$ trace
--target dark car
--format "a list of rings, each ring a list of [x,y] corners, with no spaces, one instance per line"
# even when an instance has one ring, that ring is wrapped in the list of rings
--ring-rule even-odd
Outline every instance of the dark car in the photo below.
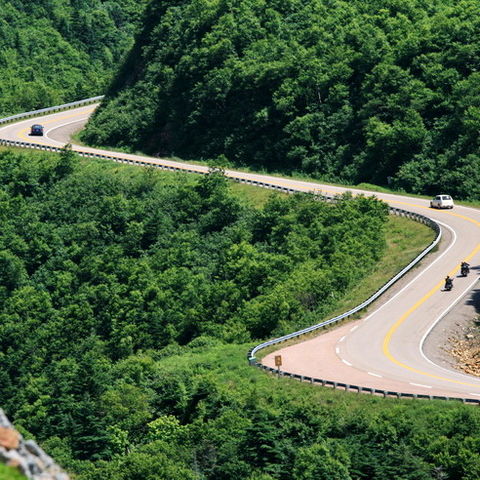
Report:
[[[44,131],[44,127],[43,126],[38,124],[35,124],[31,126],[31,130],[30,135],[34,136],[43,136]]]

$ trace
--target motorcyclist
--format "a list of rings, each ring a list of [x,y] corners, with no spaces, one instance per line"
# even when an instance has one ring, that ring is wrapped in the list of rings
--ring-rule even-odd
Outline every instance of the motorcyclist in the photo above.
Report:
[[[470,266],[467,262],[463,261],[461,264],[461,274],[465,276],[468,275]]]
[[[453,281],[451,277],[447,275],[447,277],[445,279],[445,290],[451,290],[453,286]]]

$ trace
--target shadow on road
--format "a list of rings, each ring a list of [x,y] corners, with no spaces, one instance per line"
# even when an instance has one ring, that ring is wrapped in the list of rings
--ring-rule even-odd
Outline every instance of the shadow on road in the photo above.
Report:
[[[467,299],[466,304],[469,305],[473,306],[476,312],[480,314],[480,288],[475,288],[477,289],[472,290],[468,296]]]

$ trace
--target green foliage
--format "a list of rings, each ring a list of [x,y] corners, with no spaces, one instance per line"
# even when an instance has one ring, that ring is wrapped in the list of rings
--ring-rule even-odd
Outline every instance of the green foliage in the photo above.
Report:
[[[2,202],[2,233],[0,237],[0,342],[3,385],[0,403],[38,438],[59,437],[78,459],[107,460],[124,453],[146,435],[154,442],[168,442],[184,431],[171,414],[186,419],[195,412],[189,375],[166,374],[144,351],[172,355],[176,346],[191,344],[191,349],[205,349],[223,342],[242,342],[295,329],[332,306],[337,298],[371,269],[385,248],[384,225],[387,216],[386,205],[372,198],[341,196],[336,203],[328,205],[308,195],[281,198],[273,195],[260,211],[245,204],[230,192],[228,181],[218,169],[194,182],[183,175],[165,177],[153,171],[119,168],[103,163],[83,166],[68,147],[58,156],[17,153],[8,149],[0,152],[0,191]],[[137,472],[136,462],[124,464],[125,471]]]
[[[125,64],[111,87],[106,101],[89,125],[83,139],[99,145],[114,145],[197,159],[223,157],[236,164],[287,171],[302,171],[330,181],[387,184],[416,193],[437,193],[442,190],[463,198],[480,199],[480,162],[478,153],[480,122],[479,57],[480,41],[479,36],[480,8],[477,0],[413,0],[397,1],[294,0],[267,2],[260,0],[197,0],[189,1],[150,2],[143,31]]]
[[[349,473],[349,457],[346,452],[342,455],[333,455],[326,442],[319,443],[321,444],[316,443],[311,446],[300,448],[297,454],[293,474],[294,480],[309,480],[313,479],[324,480],[351,480]]]
[[[34,0],[2,1],[0,15],[0,116],[71,101],[101,94],[126,52],[132,45],[134,33],[146,1],[120,0],[103,1],[99,0]]]
[[[307,195],[284,198],[272,196],[261,211],[247,206],[230,193],[227,180],[216,170],[193,184],[162,184],[148,169],[138,178],[129,180],[91,167],[79,168],[77,159],[68,148],[58,157],[18,155],[6,150],[0,156],[0,169],[5,217],[0,246],[1,283],[5,314],[39,322],[39,316],[51,315],[74,343],[77,333],[97,342],[91,335],[99,335],[107,350],[101,353],[121,359],[143,348],[162,348],[173,342],[185,344],[202,335],[238,341],[284,332],[303,324],[305,313],[319,314],[371,269],[385,248],[383,232],[387,206],[371,198],[343,196],[330,206]],[[23,306],[22,296],[28,292],[29,308]],[[73,319],[82,320],[80,325],[71,326]],[[69,342],[59,349],[67,352]],[[119,398],[125,399],[129,396],[119,392]]]
[[[15,469],[11,467],[0,464],[0,480],[24,480],[27,478],[22,475]]]
[[[373,480],[392,478],[406,480],[473,479],[478,476],[478,437],[476,433],[480,415],[476,410],[464,405],[418,401],[401,401],[351,395],[312,387],[293,381],[279,381],[245,365],[244,356],[246,345],[209,347],[207,352],[196,352],[187,347],[180,353],[153,361],[165,376],[189,379],[184,383],[187,400],[174,417],[168,399],[159,398],[158,404],[166,407],[166,413],[149,423],[147,433],[125,454],[106,463],[96,462],[90,472],[80,474],[79,479],[110,478],[135,479],[134,473],[139,472],[148,476],[151,468],[157,468],[172,475],[158,478],[179,478],[175,470],[168,470],[167,457],[186,478],[200,479],[299,480],[339,479],[344,480],[367,478]]]
[[[407,403],[338,393],[271,377],[246,365],[245,354],[252,339],[283,333],[306,324],[334,308],[346,292],[372,270],[385,248],[386,205],[372,198],[343,196],[328,205],[308,195],[270,197],[261,208],[254,208],[239,200],[219,170],[198,178],[100,162],[82,162],[67,149],[59,156],[0,151],[0,266],[1,270],[0,335],[0,403],[25,434],[35,436],[46,450],[81,480],[218,480],[266,480],[373,479],[432,480],[442,478],[473,480],[479,473],[478,438],[480,415],[472,407],[412,401]]]

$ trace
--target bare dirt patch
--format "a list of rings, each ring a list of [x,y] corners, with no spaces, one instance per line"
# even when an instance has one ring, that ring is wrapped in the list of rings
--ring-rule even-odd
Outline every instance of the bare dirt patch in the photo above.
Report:
[[[427,357],[437,364],[446,368],[459,370],[471,375],[480,376],[480,284],[477,282],[474,288],[463,297],[434,328],[425,341],[424,350]],[[477,271],[473,270],[471,274],[478,275]]]

